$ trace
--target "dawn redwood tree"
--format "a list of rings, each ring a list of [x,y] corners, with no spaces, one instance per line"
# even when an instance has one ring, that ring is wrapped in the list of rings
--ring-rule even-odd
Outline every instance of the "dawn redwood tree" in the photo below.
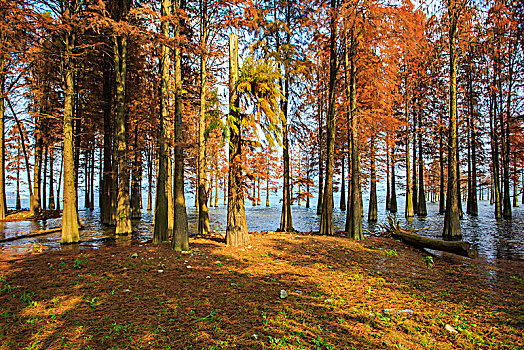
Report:
[[[174,207],[174,220],[173,235],[171,243],[171,249],[178,251],[185,251],[189,250],[189,237],[187,215],[184,191],[184,150],[182,144],[183,140],[182,99],[182,84],[181,41],[180,37],[181,33],[181,22],[182,0],[174,0],[174,10],[177,16],[178,23],[175,26],[175,45],[174,66],[175,84],[174,105],[175,109],[174,120],[174,140],[175,144],[174,151],[175,156],[174,165],[173,195]]]
[[[207,177],[206,172],[207,165],[206,158],[206,138],[205,134],[206,128],[206,100],[207,68],[207,53],[208,29],[207,0],[202,0],[200,5],[201,9],[201,40],[200,75],[200,107],[198,133],[198,201],[198,234],[203,235],[208,234],[210,230],[209,223],[208,194],[206,190]]]
[[[334,207],[333,200],[333,182],[334,160],[335,126],[335,106],[336,100],[335,85],[337,69],[337,0],[331,0],[330,9],[330,64],[329,87],[329,98],[328,96],[329,109],[326,117],[327,129],[326,152],[325,182],[323,192],[322,209],[320,227],[320,235],[334,235],[333,216],[333,211]]]
[[[75,186],[74,142],[73,137],[73,124],[74,82],[73,77],[74,71],[73,54],[76,48],[76,40],[77,30],[75,18],[79,12],[82,5],[82,0],[68,0],[64,2],[60,19],[62,26],[62,38],[63,51],[61,57],[62,74],[64,95],[63,146],[63,170],[64,176],[62,230],[61,244],[77,243],[79,240],[79,220],[77,208],[77,194]]]
[[[161,13],[162,17],[161,24],[161,39],[165,41],[161,43],[160,70],[160,115],[158,127],[158,144],[157,157],[158,161],[156,187],[155,205],[154,214],[154,223],[153,242],[157,243],[169,241],[168,222],[168,217],[169,213],[168,204],[167,182],[170,175],[168,172],[168,165],[170,154],[170,149],[169,144],[170,140],[169,129],[169,87],[170,49],[167,42],[169,39],[169,27],[170,23],[169,18],[171,14],[171,0],[162,0],[161,7]],[[152,174],[152,168],[149,173]]]
[[[129,174],[127,154],[126,120],[125,111],[126,76],[127,70],[127,56],[128,46],[126,33],[115,33],[113,36],[113,46],[115,77],[116,81],[115,86],[115,133],[116,151],[118,167],[118,189],[116,219],[116,228],[115,233],[118,235],[126,235],[132,233],[131,220],[131,209],[129,193]],[[129,0],[118,0],[113,3],[113,19],[120,24],[123,22],[126,23],[130,4]]]
[[[457,28],[461,11],[463,5],[460,0],[447,0],[447,6],[449,22],[448,34],[449,46],[449,69],[450,73],[449,88],[449,119],[448,158],[448,180],[446,208],[444,222],[443,236],[447,238],[457,238],[461,237],[459,200],[460,202],[460,182],[458,151],[458,132],[457,109],[457,57],[458,55],[456,46],[457,36]]]

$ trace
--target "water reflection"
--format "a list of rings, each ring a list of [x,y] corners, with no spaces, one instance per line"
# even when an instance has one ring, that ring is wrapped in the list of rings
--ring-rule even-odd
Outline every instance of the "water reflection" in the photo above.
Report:
[[[516,208],[513,213],[513,220],[496,221],[493,217],[493,207],[487,202],[479,202],[479,217],[472,217],[465,214],[461,224],[464,240],[471,243],[478,251],[480,256],[488,260],[505,259],[513,259],[524,260],[524,214],[521,208]],[[133,220],[134,233],[127,237],[114,237],[114,229],[101,225],[99,218],[99,212],[96,208],[93,212],[83,210],[79,211],[86,228],[81,233],[82,242],[79,247],[97,247],[109,242],[116,242],[116,244],[129,244],[133,241],[144,241],[152,238],[152,230],[153,212],[143,211],[141,220]],[[249,230],[258,232],[277,229],[280,222],[281,207],[279,203],[273,203],[271,207],[254,207],[246,202],[246,214]],[[398,218],[404,226],[417,229],[429,228],[418,233],[426,236],[440,238],[443,225],[443,215],[438,215],[438,203],[428,203],[428,216],[424,218],[416,217],[408,222],[404,219],[402,210],[398,213]],[[52,249],[60,248],[60,232],[49,235],[2,243],[0,248],[5,252],[17,252],[31,250],[34,243],[41,244]],[[27,231],[51,228],[60,226],[60,219],[51,219],[46,222],[37,221],[11,222],[0,223],[0,237],[7,238]],[[303,206],[296,206],[292,207],[293,217],[293,223],[296,230],[304,232],[318,231],[320,221],[316,213],[316,207],[307,209]],[[217,208],[210,208],[210,222],[211,230],[215,232],[224,232],[226,228],[226,206],[222,205]],[[335,230],[340,231],[344,230],[346,213],[335,208],[333,216]],[[192,204],[188,209],[189,232],[194,233],[197,229],[197,212]],[[364,215],[363,222],[364,232],[368,234],[376,234],[380,228],[376,223],[368,224]],[[385,222],[388,218],[383,203],[379,203],[379,222]],[[403,208],[401,197],[398,208]]]

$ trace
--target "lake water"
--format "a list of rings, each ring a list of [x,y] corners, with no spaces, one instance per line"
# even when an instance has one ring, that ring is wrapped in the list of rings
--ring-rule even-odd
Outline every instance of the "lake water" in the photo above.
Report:
[[[471,217],[465,214],[461,224],[463,240],[471,243],[478,251],[481,258],[488,260],[506,259],[524,260],[524,208],[513,208],[513,220],[494,220],[494,208],[486,201],[479,201],[479,217]],[[246,214],[249,231],[262,231],[275,230],[279,227],[281,208],[278,198],[272,198],[270,207],[265,207],[265,199],[262,200],[263,206],[253,207],[250,201],[246,201]],[[81,247],[97,247],[108,241],[114,241],[113,229],[102,226],[99,220],[99,212],[97,208],[93,212],[81,210],[80,215],[85,223],[85,228],[81,233]],[[398,197],[399,218],[403,226],[415,228],[429,228],[419,233],[431,237],[441,237],[444,216],[438,214],[438,203],[428,203],[428,216],[424,218],[415,217],[412,221],[406,222],[404,218],[404,205],[403,196]],[[60,249],[60,232],[44,236],[18,240],[0,244],[2,252],[11,253],[34,249],[34,243],[41,244],[50,249]],[[318,231],[320,219],[316,214],[316,197],[311,200],[312,209],[304,206],[293,205],[292,209],[294,229],[303,232]],[[20,232],[56,227],[60,226],[60,219],[51,219],[44,223],[39,221],[11,222],[0,222],[0,238],[5,238],[20,234]],[[133,222],[134,229],[133,238],[141,241],[151,239],[153,213],[144,210],[141,220]],[[210,220],[211,230],[215,232],[225,232],[226,224],[226,208],[220,199],[220,207],[210,209]],[[190,235],[196,232],[197,224],[197,217],[192,198],[187,198]],[[336,208],[334,212],[334,222],[335,230],[343,230],[345,223],[345,213]],[[379,192],[379,222],[387,222],[387,214],[385,210],[383,194]],[[376,234],[380,228],[375,224],[367,224],[366,215],[363,219],[363,228],[367,234]],[[364,211],[367,216],[367,200],[364,196]],[[336,193],[335,202],[337,208],[339,201]]]

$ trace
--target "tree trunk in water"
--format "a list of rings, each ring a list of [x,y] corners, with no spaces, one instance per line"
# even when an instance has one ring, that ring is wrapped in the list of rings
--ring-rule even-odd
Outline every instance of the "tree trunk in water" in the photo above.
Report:
[[[5,176],[6,178],[5,169],[5,135],[4,137],[5,129],[4,123],[5,113],[5,102],[4,102],[6,93],[5,89],[6,71],[4,53],[0,51],[0,220],[4,220],[7,215],[6,189]],[[5,34],[0,32],[1,42],[3,43],[5,39]]]
[[[147,211],[151,211],[152,209],[152,201],[153,181],[153,161],[154,163],[153,156],[153,151],[150,147],[147,152],[148,158],[148,188],[148,198]]]
[[[111,223],[111,199],[113,182],[112,180],[113,176],[112,161],[112,148],[113,128],[111,115],[112,105],[112,93],[113,79],[111,59],[110,54],[104,52],[103,57],[104,62],[103,73],[103,125],[104,129],[103,148],[103,164],[102,187],[101,193],[98,194],[101,196],[100,205],[101,219],[103,224],[108,225]]]
[[[418,205],[417,215],[422,217],[427,215],[426,198],[424,178],[424,165],[423,154],[422,133],[421,128],[422,130],[422,114],[419,110],[418,117],[418,146],[419,150],[418,155],[418,168],[419,166],[418,175],[419,178],[418,199],[417,203]],[[414,163],[414,168],[416,165]]]
[[[386,209],[388,212],[391,208],[391,191],[390,180],[391,182],[390,175],[390,168],[389,163],[390,165],[390,160],[388,136],[386,136]]]
[[[235,34],[231,34],[229,41],[229,97],[230,113],[229,117],[231,121],[230,125],[229,166],[228,198],[226,244],[234,246],[244,246],[249,244],[249,240],[244,203],[242,167],[241,130],[241,117],[239,109],[239,98],[237,90],[237,83],[239,75],[238,70],[238,39]]]
[[[77,193],[75,187],[74,152],[73,127],[73,114],[74,94],[73,67],[72,56],[75,44],[75,35],[71,30],[66,32],[64,40],[65,42],[65,51],[62,59],[64,90],[64,95],[63,148],[64,187],[63,194],[63,212],[62,221],[61,244],[67,244],[79,242],[79,221],[76,203],[76,199]],[[69,2],[66,3],[63,15],[68,20],[76,11],[71,11]]]
[[[410,110],[409,105],[410,101],[410,97],[408,93],[406,93],[405,102],[405,108],[406,130],[406,140],[405,138],[406,146],[406,158],[405,156],[406,164],[406,191],[405,212],[405,216],[408,220],[414,216],[413,203],[413,198],[411,178],[410,150]]]
[[[16,181],[16,202],[15,209],[17,210],[21,210],[21,205],[20,186],[20,165],[19,161],[20,157],[20,150],[21,149],[17,148],[17,162]]]
[[[477,139],[476,138],[475,116],[473,102],[473,90],[471,77],[468,82],[469,88],[469,112],[468,116],[469,118],[468,133],[469,137],[468,148],[468,187],[467,213],[473,216],[478,216],[477,186],[477,171],[476,148]]]
[[[169,240],[168,225],[169,205],[167,184],[170,176],[169,165],[170,158],[169,143],[169,81],[170,53],[170,47],[162,43],[161,48],[160,71],[160,115],[158,135],[158,152],[157,156],[158,162],[155,201],[153,243],[165,242]],[[163,18],[161,24],[161,36],[167,40],[169,37],[169,21],[166,17],[171,15],[171,0],[163,0],[161,4],[161,15]]]
[[[340,207],[341,210],[344,211],[346,210],[346,197],[345,180],[346,182],[345,173],[345,158],[343,155],[341,162],[341,186]]]
[[[334,235],[333,216],[333,178],[334,156],[335,126],[335,104],[336,100],[335,85],[337,66],[336,51],[337,53],[336,37],[337,33],[336,4],[336,0],[331,0],[331,18],[330,29],[331,33],[330,42],[330,70],[328,99],[329,107],[326,119],[327,131],[326,154],[326,166],[325,183],[323,192],[322,209],[320,227],[320,235]]]
[[[512,121],[511,118],[511,100],[513,81],[513,62],[512,55],[510,55],[508,64],[509,66],[509,70],[507,79],[508,83],[506,109],[506,113],[501,113],[501,119],[506,119],[500,123],[504,126],[504,131],[501,136],[503,140],[502,145],[503,178],[503,217],[506,219],[511,219],[512,217],[511,199],[510,192],[510,156],[511,142],[510,138]],[[510,51],[512,47],[510,43]]]
[[[138,123],[135,127],[134,152],[134,156],[132,170],[131,200],[131,219],[141,219],[141,204],[140,202],[141,192],[140,180],[142,176],[141,151],[138,144]]]
[[[266,207],[268,207],[270,206],[269,197],[269,164],[267,164],[266,171]]]
[[[375,149],[375,135],[372,135],[371,140],[371,150],[370,148],[371,156],[370,182],[370,193],[368,215],[368,222],[376,222],[378,219],[377,197],[376,186],[376,173],[375,154],[376,150]]]
[[[439,214],[444,214],[446,209],[445,190],[444,179],[445,175],[444,168],[444,133],[442,125],[442,121],[440,121],[439,124],[439,168],[440,172],[439,181]]]
[[[114,60],[116,83],[115,103],[116,107],[115,112],[115,139],[117,150],[118,174],[118,190],[115,234],[120,235],[126,235],[132,233],[130,196],[129,185],[129,174],[127,158],[127,147],[125,105],[126,79],[127,65],[127,36],[124,34],[114,37]],[[121,6],[119,15],[124,19],[127,17],[128,9],[128,0],[124,0]]]
[[[55,206],[54,185],[54,148],[51,144],[49,158],[50,159],[49,178],[49,197],[48,206],[50,210],[55,210]]]
[[[490,129],[491,137],[492,171],[492,188],[491,203],[495,205],[495,219],[502,219],[502,204],[500,190],[500,178],[499,173],[500,169],[499,164],[499,148],[498,137],[499,129],[498,131],[497,112],[497,100],[496,96],[493,92],[491,95],[492,96],[490,106]]]
[[[41,125],[41,121],[37,120],[35,124],[35,129],[34,133],[35,137],[35,146],[34,167],[34,171],[33,196],[31,200],[30,211],[30,216],[37,216],[41,214],[41,190],[40,186],[41,180],[41,171],[42,155],[43,145]],[[41,118],[41,115],[36,118]]]
[[[417,115],[421,113],[417,108],[416,103],[416,99],[415,102],[413,117],[413,160],[412,164],[413,168],[412,177],[412,195],[413,213],[416,214],[418,213],[418,188],[417,165],[418,165],[417,158]]]
[[[290,150],[289,145],[288,131],[289,131],[288,125],[289,107],[289,86],[290,82],[289,71],[290,69],[285,64],[284,94],[284,98],[281,103],[284,116],[284,119],[282,123],[283,147],[283,174],[284,178],[282,211],[281,216],[281,221],[279,231],[286,232],[293,232],[294,230],[292,220],[292,214],[291,209],[292,199],[290,177],[291,177],[290,168],[290,158],[289,154]],[[290,27],[290,20],[291,2],[287,1],[286,4],[286,24]],[[286,36],[286,43],[289,48],[291,37],[290,32],[288,29]],[[277,34],[277,50],[279,49],[278,38]]]
[[[398,210],[396,192],[396,188],[395,167],[395,147],[393,144],[392,148],[391,163],[391,193],[390,208],[390,212],[393,213],[397,213]]]
[[[318,70],[317,74],[318,82],[317,86],[318,86],[317,92],[319,96],[317,101],[318,105],[318,137],[318,164],[319,170],[318,177],[319,175],[318,184],[318,192],[317,211],[316,215],[321,215],[322,210],[323,190],[323,181],[324,183],[323,174],[323,165],[322,167],[323,160],[323,144],[322,139],[323,135],[322,110],[322,95],[320,89],[321,82],[320,81],[320,73]]]
[[[174,68],[175,78],[175,98],[174,102],[175,108],[174,123],[175,151],[174,172],[174,222],[173,235],[171,243],[171,249],[178,251],[185,251],[189,250],[189,240],[187,216],[186,206],[184,194],[184,150],[180,145],[183,141],[182,118],[182,76],[180,43],[177,42],[175,48]],[[175,0],[174,5],[175,12],[179,15],[181,0]],[[179,41],[180,33],[180,25],[175,25],[175,36]]]
[[[449,35],[450,68],[449,99],[449,114],[448,167],[448,181],[446,209],[445,213],[444,222],[443,236],[450,239],[461,238],[459,201],[460,201],[459,165],[458,152],[458,134],[457,111],[457,56],[455,43],[457,32],[457,27],[459,14],[456,2],[451,1],[448,5],[448,11],[450,20]]]
[[[206,173],[206,140],[205,136],[206,122],[205,116],[206,110],[206,95],[207,73],[207,61],[206,57],[207,39],[207,0],[202,0],[202,4],[201,8],[202,12],[201,25],[201,46],[203,51],[201,55],[201,67],[200,76],[201,80],[200,93],[200,106],[198,134],[198,234],[203,235],[207,235],[210,231],[209,222],[208,195],[206,192],[206,182],[207,178]]]

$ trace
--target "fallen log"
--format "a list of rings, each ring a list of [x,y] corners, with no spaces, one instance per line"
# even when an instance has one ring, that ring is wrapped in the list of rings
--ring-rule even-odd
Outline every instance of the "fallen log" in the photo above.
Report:
[[[418,248],[425,248],[448,252],[467,257],[473,258],[477,258],[477,251],[471,247],[470,243],[462,241],[446,241],[422,236],[415,233],[417,230],[408,230],[401,227],[398,221],[397,221],[390,215],[388,218],[388,225],[381,224],[381,226],[384,230],[382,234],[384,236],[388,236],[399,239],[406,243]]]
[[[60,232],[62,228],[60,227],[56,227],[58,228],[46,229],[48,230],[44,230],[24,231],[28,233],[26,234],[21,234],[3,239],[0,240],[0,243],[8,242],[20,239],[41,236],[57,232]]]
[[[36,237],[46,235],[53,233],[60,232],[62,229],[62,227],[57,227],[55,228],[54,228],[43,230],[21,231],[18,235],[2,239],[0,239],[0,243],[8,242],[17,240],[19,239]],[[83,231],[84,225],[81,220],[80,223],[79,229]]]

